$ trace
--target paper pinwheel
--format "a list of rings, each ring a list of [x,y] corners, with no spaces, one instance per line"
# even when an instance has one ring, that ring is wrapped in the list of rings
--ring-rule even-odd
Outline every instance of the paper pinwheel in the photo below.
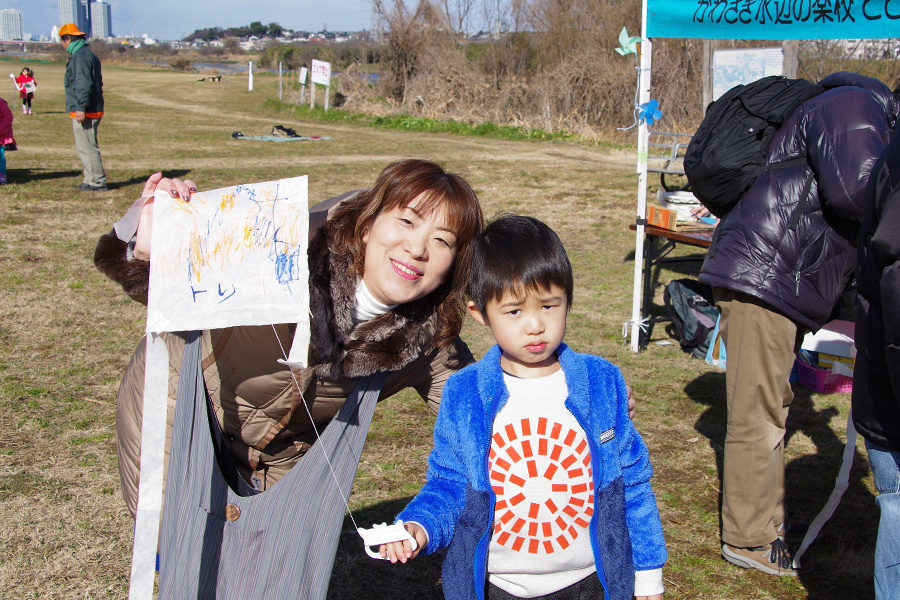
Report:
[[[622,56],[633,54],[637,55],[637,44],[641,42],[642,38],[638,36],[633,36],[629,37],[627,30],[624,26],[618,38],[621,47],[614,50]]]
[[[662,113],[659,109],[658,100],[652,99],[647,103],[641,104],[639,108],[639,119],[646,121],[647,125],[651,125],[662,117]]]

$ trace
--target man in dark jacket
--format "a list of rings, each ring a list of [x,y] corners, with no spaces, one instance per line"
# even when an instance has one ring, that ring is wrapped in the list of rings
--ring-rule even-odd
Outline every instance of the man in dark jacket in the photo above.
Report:
[[[896,135],[874,167],[867,191],[857,250],[857,279],[859,287],[856,308],[856,338],[857,353],[852,396],[853,425],[864,438],[878,494],[876,501],[881,513],[875,556],[875,587],[877,600],[900,598],[900,313],[897,308],[900,304],[900,135]]]
[[[816,331],[826,322],[852,275],[852,249],[863,214],[864,189],[872,168],[890,138],[900,107],[890,89],[877,80],[850,73],[836,73],[819,82],[827,91],[803,103],[774,136],[768,152],[768,164],[803,158],[807,164],[764,172],[718,226],[699,280],[713,287],[715,302],[721,313],[720,329],[728,351],[726,378],[728,418],[724,455],[722,521],[723,557],[734,564],[778,575],[796,575],[813,568],[809,561],[794,569],[791,550],[782,539],[802,537],[803,529],[785,524],[783,430],[793,395],[788,379],[805,330]]]
[[[64,79],[66,108],[72,118],[76,147],[84,169],[83,183],[78,188],[82,191],[95,191],[107,189],[106,175],[103,167],[97,139],[97,129],[103,116],[104,104],[102,89],[101,63],[87,44],[85,34],[79,30],[74,23],[66,23],[59,30],[61,43],[69,56]]]

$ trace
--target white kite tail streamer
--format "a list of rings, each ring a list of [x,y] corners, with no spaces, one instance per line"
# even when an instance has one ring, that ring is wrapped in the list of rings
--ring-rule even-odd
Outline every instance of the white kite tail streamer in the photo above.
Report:
[[[846,431],[847,439],[843,454],[842,462],[834,489],[826,504],[810,525],[808,531],[795,555],[793,565],[795,569],[799,567],[801,558],[813,541],[817,539],[821,529],[833,514],[849,484],[849,476],[855,452],[857,436],[857,432],[853,423],[852,410],[849,415]]]
[[[292,369],[292,377],[299,393],[301,394],[301,402],[307,413],[318,443],[313,445],[320,448],[331,473],[334,482],[353,525],[357,532],[363,540],[366,552],[371,558],[384,559],[378,553],[371,550],[370,546],[379,545],[397,541],[411,540],[412,550],[418,549],[416,541],[408,532],[403,525],[402,521],[389,526],[385,524],[375,525],[370,529],[364,529],[359,527],[349,506],[348,499],[344,495],[337,477],[332,463],[323,444],[309,408],[302,396],[302,389]],[[273,323],[272,328],[285,359],[277,361],[283,364],[291,365]]]
[[[163,494],[163,478],[169,367],[168,351],[164,341],[158,333],[151,333],[146,336],[145,375],[144,382],[139,485],[134,537],[133,557],[129,595],[129,600],[151,600],[153,592]]]

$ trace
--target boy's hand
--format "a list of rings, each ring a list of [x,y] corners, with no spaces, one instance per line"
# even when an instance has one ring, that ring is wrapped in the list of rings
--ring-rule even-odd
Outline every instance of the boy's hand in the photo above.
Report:
[[[664,597],[663,594],[656,594],[658,595],[644,596],[637,596],[636,595],[635,600],[663,600]]]
[[[404,523],[406,530],[417,540],[418,548],[413,552],[411,543],[407,540],[400,542],[394,542],[380,546],[380,554],[383,558],[387,558],[393,563],[399,562],[404,563],[409,559],[415,558],[427,542],[428,538],[427,534],[423,528],[415,523]]]
[[[635,400],[633,396],[633,390],[630,385],[626,385],[626,389],[628,400],[628,405],[629,417],[632,421],[634,418],[635,410]]]

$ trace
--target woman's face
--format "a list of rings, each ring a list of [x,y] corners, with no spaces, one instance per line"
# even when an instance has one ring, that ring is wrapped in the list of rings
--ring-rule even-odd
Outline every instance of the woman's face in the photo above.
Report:
[[[443,211],[436,210],[429,214],[423,214],[416,209],[421,203],[421,196],[412,200],[407,206],[380,213],[362,239],[366,246],[363,279],[369,291],[376,299],[385,304],[402,304],[425,297],[446,281],[457,252],[457,237],[448,227]]]

